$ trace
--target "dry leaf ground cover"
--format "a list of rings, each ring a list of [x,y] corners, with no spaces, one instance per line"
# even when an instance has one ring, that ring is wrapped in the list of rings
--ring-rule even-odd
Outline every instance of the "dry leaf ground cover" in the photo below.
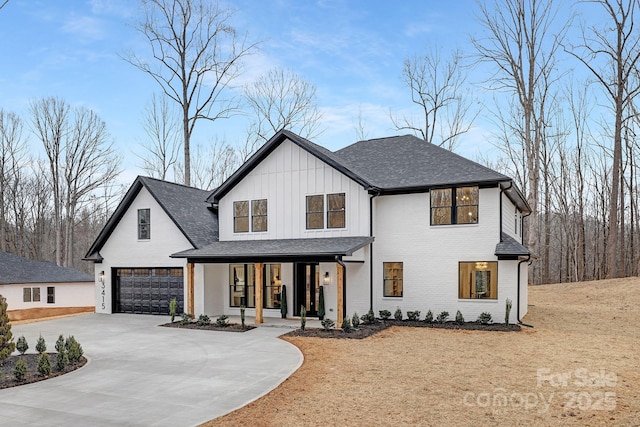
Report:
[[[584,426],[617,425],[640,426],[640,278],[530,287],[529,312],[524,321],[536,327],[515,333],[445,330],[422,328],[392,327],[364,340],[352,340],[292,337],[285,338],[304,352],[305,361],[299,370],[276,389],[262,398],[226,416],[209,422],[206,426],[295,426],[340,425],[347,426],[376,425],[415,426],[446,425],[577,425]]]

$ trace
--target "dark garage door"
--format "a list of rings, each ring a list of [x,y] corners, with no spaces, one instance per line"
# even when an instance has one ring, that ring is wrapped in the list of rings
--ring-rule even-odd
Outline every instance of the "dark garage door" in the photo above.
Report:
[[[169,303],[174,297],[177,301],[177,314],[184,312],[184,280],[182,268],[117,268],[116,272],[113,292],[113,299],[114,303],[113,312],[118,313],[163,314],[169,314]]]

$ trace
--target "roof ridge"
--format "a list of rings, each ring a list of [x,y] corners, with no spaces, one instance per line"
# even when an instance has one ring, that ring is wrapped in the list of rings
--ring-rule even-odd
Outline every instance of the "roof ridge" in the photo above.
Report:
[[[148,180],[152,180],[160,183],[173,185],[205,192],[210,192],[214,190],[207,190],[192,186],[161,179],[153,177],[142,175],[137,176],[141,179]]]

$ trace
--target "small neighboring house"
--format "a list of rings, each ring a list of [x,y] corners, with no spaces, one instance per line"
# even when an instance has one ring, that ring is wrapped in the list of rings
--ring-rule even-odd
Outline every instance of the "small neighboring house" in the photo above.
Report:
[[[9,319],[14,320],[19,320],[83,312],[93,312],[95,305],[95,283],[92,276],[73,269],[62,267],[50,262],[31,260],[5,252],[0,251],[0,294],[7,299]]]
[[[531,210],[511,178],[410,135],[360,141],[334,153],[290,132],[279,131],[215,191],[209,192],[139,176],[84,258],[96,262],[96,312],[167,313],[169,299],[176,297],[180,311],[213,316],[239,314],[241,306],[260,323],[263,317],[280,317],[282,285],[287,285],[287,315],[298,316],[303,305],[309,316],[317,315],[320,285],[324,288],[327,317],[340,321],[345,315],[400,308],[405,313],[410,310],[456,313],[459,309],[467,320],[475,320],[482,312],[489,312],[497,322],[504,318],[506,298],[513,301],[512,321],[520,320],[527,310],[527,283],[529,252],[522,244],[522,220]]]

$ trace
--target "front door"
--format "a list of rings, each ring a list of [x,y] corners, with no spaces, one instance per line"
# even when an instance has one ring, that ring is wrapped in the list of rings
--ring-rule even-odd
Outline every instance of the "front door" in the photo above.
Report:
[[[296,272],[295,277],[296,278],[294,316],[300,316],[301,307],[304,306],[307,312],[307,316],[317,316],[317,311],[319,296],[319,270],[317,264],[305,263],[295,263]]]

